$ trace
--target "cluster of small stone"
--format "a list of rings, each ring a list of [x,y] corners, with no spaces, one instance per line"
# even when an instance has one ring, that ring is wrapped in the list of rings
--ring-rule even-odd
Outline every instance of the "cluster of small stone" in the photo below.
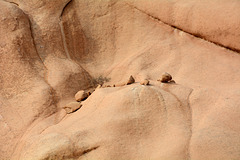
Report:
[[[69,114],[76,111],[77,110],[82,106],[81,102],[87,99],[91,94],[93,92],[97,89],[101,88],[112,87],[118,87],[126,85],[130,85],[136,82],[135,81],[135,80],[132,75],[131,75],[128,80],[124,83],[117,84],[111,85],[101,85],[99,84],[94,90],[87,92],[83,90],[78,91],[75,95],[75,98],[76,102],[73,102],[69,103],[62,108],[65,109],[66,113]],[[163,83],[176,83],[174,82],[176,81],[172,80],[172,76],[168,73],[164,72],[166,73],[163,73],[160,79],[156,81],[159,81]],[[149,85],[150,83],[151,82],[147,79],[145,79],[139,83],[142,85]]]

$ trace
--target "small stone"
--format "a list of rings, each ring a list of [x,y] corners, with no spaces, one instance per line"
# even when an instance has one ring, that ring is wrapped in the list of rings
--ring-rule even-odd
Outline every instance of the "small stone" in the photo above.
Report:
[[[157,81],[161,81],[163,83],[168,83],[171,79],[172,81],[172,77],[169,73],[165,72],[166,73],[162,74],[162,76],[160,80]]]
[[[78,91],[75,95],[75,100],[79,102],[86,99],[88,96],[88,94],[83,90]]]
[[[73,102],[69,103],[62,108],[66,111],[67,115],[68,114],[72,113],[79,109],[82,105],[80,102]]]
[[[128,85],[134,83],[135,81],[135,80],[132,75],[131,75],[126,84]]]
[[[144,80],[139,84],[144,85],[149,85],[149,80],[146,79]]]

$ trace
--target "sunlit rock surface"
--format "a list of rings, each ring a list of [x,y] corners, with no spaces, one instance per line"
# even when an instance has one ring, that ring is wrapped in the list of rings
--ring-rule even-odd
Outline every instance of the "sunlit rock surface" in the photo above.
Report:
[[[175,159],[208,160],[216,159],[221,160],[240,159],[240,83],[239,79],[240,71],[240,2],[236,0],[197,0],[191,1],[183,0],[46,0],[0,0],[0,141],[0,160],[22,160],[67,159],[71,160],[84,159],[121,160],[125,159],[142,160],[171,160]],[[85,100],[81,102],[81,108],[69,114],[62,108],[70,102],[75,101],[74,95],[81,90],[85,90],[90,96]],[[157,81],[164,72],[170,73],[175,83],[162,83]],[[131,75],[135,78],[135,84],[124,85]],[[139,85],[145,79],[149,80],[149,85]],[[106,85],[95,90],[99,83]]]

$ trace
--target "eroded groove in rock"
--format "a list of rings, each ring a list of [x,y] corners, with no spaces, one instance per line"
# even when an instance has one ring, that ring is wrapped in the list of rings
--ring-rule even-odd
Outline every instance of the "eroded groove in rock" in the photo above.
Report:
[[[66,55],[68,59],[71,59],[68,49],[66,41],[66,38],[64,30],[63,24],[61,20],[61,18],[59,24],[60,26],[61,34],[64,48]]]
[[[95,147],[94,147],[83,151],[82,154],[83,155],[88,153],[99,148],[99,146]]]
[[[193,131],[192,130],[193,126],[192,128],[193,121],[192,123],[193,119],[192,121],[193,117],[192,112],[192,108],[190,104],[190,100],[189,100],[192,93],[193,93],[193,89],[192,89],[187,98],[187,103],[189,110],[190,113],[188,114],[190,115],[189,119],[190,135],[187,147],[187,152],[188,160],[191,160],[191,156],[190,147]]]
[[[181,28],[171,24],[163,21],[159,18],[150,14],[143,10],[142,10],[139,8],[126,2],[125,3],[132,8],[137,10],[147,15],[153,19],[162,23],[178,30],[184,32],[197,38],[199,38],[203,40],[214,44],[220,47],[222,47],[226,49],[230,50],[234,52],[240,53],[240,50],[226,46],[222,44],[217,42],[211,41],[203,37],[202,35],[198,34],[194,34],[185,30],[181,29]]]
[[[45,68],[46,69],[48,68],[46,67],[43,60],[39,54],[38,49],[37,49],[35,40],[32,27],[32,23],[29,18],[28,16],[28,18],[30,27],[29,28],[33,43],[35,51],[36,51],[37,55],[39,58],[39,59],[42,63],[42,64]]]
[[[66,8],[72,1],[73,0],[70,0],[63,8],[60,15],[59,19],[59,23],[61,32],[62,39],[65,52],[68,59],[71,59],[68,49],[66,41],[66,36],[64,30],[62,19],[62,17]]]

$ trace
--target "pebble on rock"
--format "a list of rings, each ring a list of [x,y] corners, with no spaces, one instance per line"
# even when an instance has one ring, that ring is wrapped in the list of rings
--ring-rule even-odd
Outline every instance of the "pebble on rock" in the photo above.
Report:
[[[172,77],[169,73],[165,72],[164,74],[163,72],[161,79],[157,81],[161,81],[163,83],[168,83],[171,79],[172,81]]]
[[[75,100],[79,102],[87,98],[88,96],[88,94],[83,90],[78,91],[75,95]]]
[[[136,82],[135,81],[135,80],[132,75],[131,75],[126,84],[128,85]]]
[[[62,108],[66,111],[67,115],[68,114],[72,113],[79,109],[82,105],[80,102],[73,102],[69,103]]]

